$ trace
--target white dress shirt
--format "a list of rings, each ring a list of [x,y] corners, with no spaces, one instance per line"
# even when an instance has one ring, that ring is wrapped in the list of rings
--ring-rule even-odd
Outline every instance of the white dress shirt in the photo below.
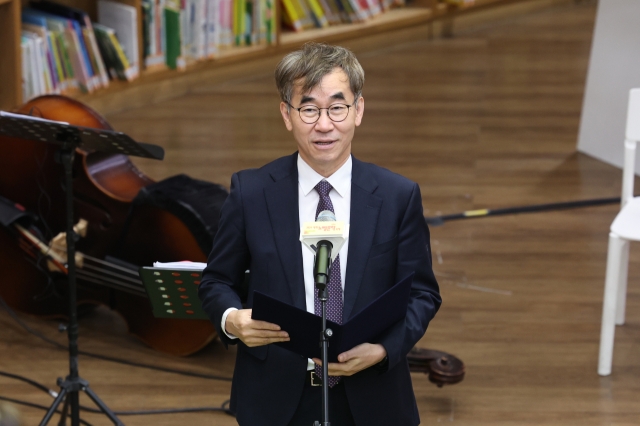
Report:
[[[352,156],[348,158],[344,165],[330,176],[325,178],[314,170],[298,155],[297,165],[298,171],[298,182],[299,218],[300,226],[305,222],[314,222],[320,194],[314,188],[323,179],[329,182],[333,188],[329,195],[333,204],[336,220],[350,224],[351,187],[352,169]],[[308,312],[314,313],[315,284],[313,275],[314,253],[300,241],[300,248],[302,252],[306,308]],[[341,281],[344,295],[345,278],[348,255],[348,240],[342,247],[339,253],[340,257]],[[224,312],[221,320],[222,330],[228,337],[234,339],[238,337],[227,333],[225,326],[228,314],[237,308],[230,308]],[[311,370],[315,367],[313,361],[309,360],[308,369]]]
[[[298,190],[299,210],[299,221],[301,226],[304,222],[315,222],[317,206],[319,201],[319,195],[314,187],[323,179],[329,182],[333,187],[329,195],[333,204],[336,220],[350,224],[351,186],[352,162],[351,155],[343,166],[326,179],[310,167],[299,155],[297,163],[299,180]],[[314,260],[314,253],[301,242],[301,247],[303,258],[303,270],[305,287],[306,305],[307,312],[314,313],[314,296],[316,292],[313,274]],[[342,288],[344,289],[348,250],[348,240],[340,249],[340,263]]]

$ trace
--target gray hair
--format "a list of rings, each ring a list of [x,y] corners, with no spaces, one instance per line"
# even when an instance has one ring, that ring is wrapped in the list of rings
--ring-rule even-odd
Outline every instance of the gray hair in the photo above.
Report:
[[[354,54],[348,49],[338,46],[333,46],[321,43],[309,42],[303,45],[301,49],[288,54],[280,62],[276,68],[275,73],[276,84],[282,101],[290,104],[296,81],[302,79],[302,86],[301,90],[304,95],[320,84],[323,77],[330,73],[337,67],[341,68],[348,77],[350,88],[357,100],[360,97],[364,83],[364,71]]]

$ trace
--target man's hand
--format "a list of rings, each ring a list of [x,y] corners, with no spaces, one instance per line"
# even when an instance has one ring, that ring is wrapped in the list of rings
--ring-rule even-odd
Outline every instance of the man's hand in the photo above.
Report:
[[[328,363],[329,376],[350,376],[354,374],[378,363],[384,359],[387,353],[384,347],[380,344],[364,343],[355,347],[348,351],[341,353],[338,357],[338,363]],[[321,359],[313,358],[313,360],[317,365],[322,365]]]
[[[281,331],[280,326],[269,322],[254,320],[251,317],[252,309],[232,310],[226,318],[225,326],[226,332],[237,337],[249,347],[261,346],[277,342],[289,341],[290,339],[287,332]]]

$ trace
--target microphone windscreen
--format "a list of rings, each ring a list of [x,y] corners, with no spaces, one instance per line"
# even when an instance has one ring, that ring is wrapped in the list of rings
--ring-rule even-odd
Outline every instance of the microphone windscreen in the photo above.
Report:
[[[328,210],[324,210],[319,213],[316,221],[318,222],[329,221],[336,221],[336,217],[334,213]]]

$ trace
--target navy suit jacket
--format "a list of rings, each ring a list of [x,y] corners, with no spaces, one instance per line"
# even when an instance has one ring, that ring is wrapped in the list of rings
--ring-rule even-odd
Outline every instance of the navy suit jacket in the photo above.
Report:
[[[231,396],[231,406],[241,426],[286,426],[298,405],[305,380],[308,359],[274,345],[248,347],[237,339],[229,339],[221,329],[221,317],[228,308],[252,308],[254,289],[306,310],[298,205],[297,153],[276,160],[258,169],[246,170],[233,175],[230,194],[222,209],[219,228],[199,289],[202,304],[224,344],[238,344]],[[357,425],[412,426],[420,423],[412,385],[406,355],[424,334],[441,303],[437,283],[432,271],[428,230],[423,215],[419,185],[385,169],[353,159],[349,246],[345,283],[343,317],[345,322],[401,279],[415,272],[406,318],[389,329],[374,342],[384,345],[388,355],[388,369],[368,368],[343,380],[352,413]],[[248,284],[243,282],[246,269],[251,272]]]

